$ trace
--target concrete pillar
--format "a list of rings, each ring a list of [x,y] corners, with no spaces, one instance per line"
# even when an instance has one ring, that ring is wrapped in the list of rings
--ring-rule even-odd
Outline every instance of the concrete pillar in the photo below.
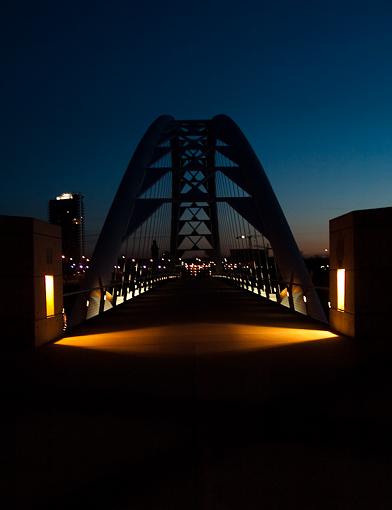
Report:
[[[28,217],[0,216],[0,234],[1,238],[0,263],[0,275],[2,287],[2,303],[0,309],[2,341],[5,348],[11,348],[36,347],[61,336],[63,328],[63,319],[62,312],[63,306],[61,242],[61,227]]]
[[[359,338],[381,337],[390,334],[390,315],[392,311],[392,294],[390,288],[390,278],[392,274],[392,207],[384,208],[354,211],[330,220],[330,325],[335,330],[349,336]]]

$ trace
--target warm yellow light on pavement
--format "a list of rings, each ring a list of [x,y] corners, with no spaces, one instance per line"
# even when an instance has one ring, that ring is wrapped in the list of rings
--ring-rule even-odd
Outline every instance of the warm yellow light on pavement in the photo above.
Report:
[[[120,353],[173,354],[188,355],[210,353],[257,350],[326,339],[338,338],[338,336],[326,330],[277,327],[238,324],[196,323],[144,328],[69,337],[62,339],[55,345],[71,346],[88,349]]]

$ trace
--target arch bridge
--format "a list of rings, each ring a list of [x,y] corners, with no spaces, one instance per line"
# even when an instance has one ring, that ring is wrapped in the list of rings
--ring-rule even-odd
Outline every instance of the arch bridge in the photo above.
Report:
[[[138,145],[122,179],[98,239],[82,292],[64,298],[71,327],[108,310],[147,291],[165,280],[204,275],[229,281],[264,298],[325,323],[325,314],[292,233],[262,165],[243,133],[233,120],[225,115],[218,115],[208,120],[176,120],[172,116],[164,115],[157,118],[147,130]]]

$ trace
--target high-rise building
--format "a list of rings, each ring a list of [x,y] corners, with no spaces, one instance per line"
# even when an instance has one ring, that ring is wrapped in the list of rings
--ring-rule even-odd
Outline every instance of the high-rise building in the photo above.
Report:
[[[49,222],[58,225],[62,227],[63,254],[67,259],[72,257],[75,262],[81,261],[80,260],[85,251],[84,228],[84,212],[83,195],[79,193],[62,193],[55,198],[49,201]]]

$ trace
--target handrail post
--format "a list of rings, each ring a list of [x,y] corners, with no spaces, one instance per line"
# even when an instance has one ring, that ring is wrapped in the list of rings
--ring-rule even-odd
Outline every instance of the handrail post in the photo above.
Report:
[[[112,306],[114,307],[116,306],[118,290],[117,286],[114,283],[113,287],[112,300]]]
[[[289,307],[291,310],[295,311],[294,299],[293,294],[293,285],[292,280],[288,283],[287,287],[288,291],[288,295]]]
[[[99,310],[99,314],[103,313],[104,311],[105,302],[106,292],[106,287],[103,287],[101,279],[99,279],[100,297]]]

